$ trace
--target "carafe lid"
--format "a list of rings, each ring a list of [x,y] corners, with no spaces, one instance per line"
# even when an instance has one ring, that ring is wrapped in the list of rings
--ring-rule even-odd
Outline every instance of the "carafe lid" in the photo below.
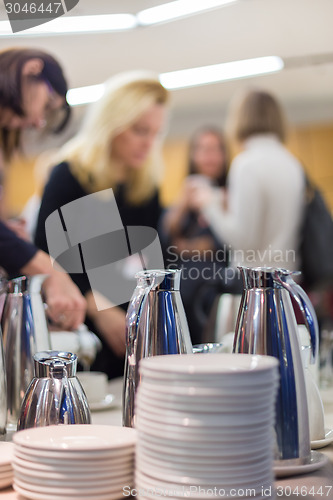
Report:
[[[147,270],[138,272],[135,276],[138,282],[138,285],[149,286],[151,290],[166,291],[180,291],[180,287],[181,269],[173,269],[171,270]]]
[[[283,281],[288,275],[295,274],[290,271],[284,269],[268,267],[256,267],[254,268],[238,266],[242,277],[245,289],[258,288],[282,288],[281,284],[277,281],[275,277],[275,273],[279,273],[278,274]]]
[[[7,292],[14,294],[21,294],[26,292],[30,293],[40,293],[42,284],[47,277],[47,275],[43,274],[37,274],[39,275],[27,276],[21,276],[10,280],[7,284]]]
[[[76,354],[68,352],[48,350],[39,352],[34,355],[34,360],[35,376],[38,378],[47,378],[51,376],[56,376],[61,379],[64,373],[64,369],[66,369],[66,374],[68,378],[76,376],[77,358]]]
[[[13,280],[8,281],[7,288],[7,292],[9,293],[18,294],[23,293],[28,291],[29,283],[29,278],[25,276],[20,276],[20,277],[12,279]]]

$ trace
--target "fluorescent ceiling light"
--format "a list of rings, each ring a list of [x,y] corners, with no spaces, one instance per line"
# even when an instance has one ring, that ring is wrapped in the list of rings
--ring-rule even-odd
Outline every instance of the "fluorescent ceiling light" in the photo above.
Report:
[[[9,21],[0,21],[0,36],[6,36],[11,35],[16,37],[21,36],[60,34],[73,33],[104,32],[125,30],[133,28],[137,26],[137,21],[135,16],[131,14],[112,14],[108,15],[76,16],[66,16],[60,17],[39,26],[20,32],[13,34],[10,25]]]
[[[206,10],[232,3],[239,0],[177,0],[160,5],[140,11],[137,16],[140,25],[148,25],[168,21],[200,12]]]
[[[268,56],[259,58],[237,61],[202,67],[176,71],[160,74],[160,81],[169,90],[213,83],[221,81],[248,77],[276,72],[282,70],[284,66],[283,60],[277,56]],[[105,87],[103,84],[89,86],[72,89],[67,92],[67,101],[72,106],[91,103],[96,101],[103,95]]]
[[[282,70],[284,66],[283,60],[280,57],[274,56],[263,57],[238,61],[207,66],[164,73],[160,75],[160,80],[163,86],[170,90],[175,89],[182,88],[235,79],[248,77],[275,72]]]
[[[71,89],[67,92],[67,102],[72,106],[80,105],[82,104],[86,104],[97,101],[102,96],[104,92],[105,86],[104,84],[99,84],[77,88]]]

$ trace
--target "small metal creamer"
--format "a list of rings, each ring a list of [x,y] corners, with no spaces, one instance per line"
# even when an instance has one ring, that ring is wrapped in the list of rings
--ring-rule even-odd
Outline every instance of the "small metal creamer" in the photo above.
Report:
[[[91,416],[86,396],[82,387],[76,376],[77,355],[68,352],[50,351],[36,353],[34,357],[35,376],[31,382],[27,390],[23,400],[17,428],[19,430],[34,427],[62,424],[91,424]]]

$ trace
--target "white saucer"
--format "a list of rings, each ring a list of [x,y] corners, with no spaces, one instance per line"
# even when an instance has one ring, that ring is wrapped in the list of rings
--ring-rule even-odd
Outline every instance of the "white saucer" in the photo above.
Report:
[[[12,475],[0,480],[0,489],[3,489],[8,487],[11,486],[14,480],[14,478],[13,473]]]
[[[0,467],[1,469],[3,465],[6,470],[6,466],[11,464],[14,454],[13,456],[14,448],[14,444],[10,442],[2,442],[1,440],[0,445]]]
[[[324,438],[319,440],[315,440],[311,441],[311,448],[314,449],[318,449],[327,446],[333,442],[333,429],[325,429],[325,436]]]
[[[52,495],[49,493],[46,494],[34,492],[19,486],[14,483],[13,485],[13,489],[26,498],[33,500],[63,500],[64,497],[62,493],[60,493],[57,495]],[[84,497],[80,494],[70,497],[73,499],[77,499],[82,500],[83,497],[86,500],[118,500],[120,497],[119,492],[113,494],[107,493],[109,494],[104,494],[84,495]]]
[[[72,452],[72,458],[79,457],[84,450],[89,453],[91,459],[95,455],[105,456],[114,454],[120,451],[131,453],[132,449],[136,443],[136,431],[132,428],[104,425],[92,425],[79,424],[75,425],[56,425],[26,429],[19,432],[13,436],[13,440],[18,449],[23,448],[28,454],[33,452],[38,453],[43,452],[55,457],[59,457],[59,453],[64,452],[68,454],[68,460]]]
[[[306,474],[317,470],[324,466],[328,461],[328,457],[321,453],[312,450],[311,455],[310,463],[302,465],[289,466],[285,465],[285,466],[282,465],[274,466],[274,473],[276,478],[294,476],[292,475]]]
[[[97,402],[93,402],[89,403],[90,410],[93,411],[98,411],[102,410],[109,409],[116,406],[115,396],[112,394],[107,394],[103,400]]]

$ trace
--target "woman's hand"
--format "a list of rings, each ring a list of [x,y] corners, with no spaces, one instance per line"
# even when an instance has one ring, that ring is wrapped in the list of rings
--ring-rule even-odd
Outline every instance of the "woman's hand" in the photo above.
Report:
[[[46,302],[48,306],[47,313],[52,320],[52,321],[66,330],[76,330],[85,320],[86,302],[84,298],[81,294],[78,288],[71,279],[65,272],[61,272],[55,271],[45,280],[42,286],[45,296]]]
[[[212,199],[215,194],[216,190],[207,185],[192,185],[191,188],[189,198],[190,196],[190,207],[191,209],[199,212],[202,208],[210,203]]]
[[[84,298],[77,287],[65,271],[58,266],[58,270],[52,267],[50,256],[42,251],[38,251],[35,255],[21,270],[22,274],[29,275],[44,274],[48,275],[42,286],[48,307],[47,314],[56,324],[67,330],[75,329],[84,322],[86,307],[86,302]]]

